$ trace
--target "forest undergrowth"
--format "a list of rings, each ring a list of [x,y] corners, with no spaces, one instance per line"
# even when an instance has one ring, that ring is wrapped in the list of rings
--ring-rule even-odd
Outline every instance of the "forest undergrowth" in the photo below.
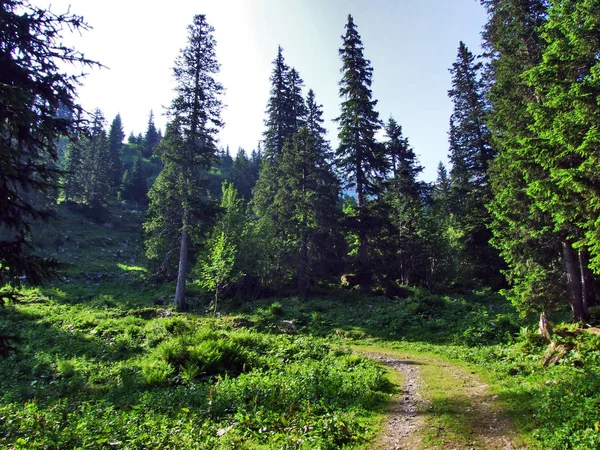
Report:
[[[4,448],[241,448],[369,448],[381,431],[388,403],[401,389],[382,365],[351,350],[351,346],[364,345],[419,355],[431,355],[468,368],[487,382],[529,448],[597,448],[600,444],[600,356],[598,336],[561,323],[562,316],[553,317],[555,345],[570,350],[554,364],[545,364],[548,344],[537,333],[533,318],[521,318],[504,298],[488,290],[441,295],[413,288],[407,298],[371,297],[333,287],[317,287],[311,297],[280,296],[248,301],[225,299],[214,314],[209,297],[198,286],[190,291],[191,312],[178,314],[172,306],[173,285],[152,283],[141,261],[138,233],[133,225],[142,214],[123,204],[109,226],[63,208],[63,222],[45,228],[38,236],[41,251],[68,264],[62,278],[42,288],[23,289],[19,300],[0,309],[1,356],[0,361],[0,446]]]

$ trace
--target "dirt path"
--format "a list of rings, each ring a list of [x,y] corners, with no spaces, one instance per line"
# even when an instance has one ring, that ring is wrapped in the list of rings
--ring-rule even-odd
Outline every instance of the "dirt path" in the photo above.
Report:
[[[464,368],[436,358],[415,356],[405,357],[389,353],[384,354],[366,351],[364,355],[388,365],[401,373],[405,381],[401,393],[393,400],[383,434],[373,448],[377,450],[449,449],[474,449],[513,450],[526,448],[520,444],[511,422],[501,409],[497,396],[490,394],[489,387],[473,373]]]

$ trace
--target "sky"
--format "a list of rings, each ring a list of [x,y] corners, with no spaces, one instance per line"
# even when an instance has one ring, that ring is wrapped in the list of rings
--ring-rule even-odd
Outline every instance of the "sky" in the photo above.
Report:
[[[313,88],[317,102],[323,105],[325,123],[332,146],[337,146],[337,124],[332,120],[338,116],[341,102],[338,94],[341,63],[338,52],[348,15],[352,14],[363,42],[365,56],[373,66],[373,98],[378,100],[377,109],[384,122],[392,115],[400,125],[424,168],[422,180],[434,181],[439,161],[447,162],[447,133],[452,104],[446,95],[451,86],[451,76],[448,70],[456,59],[457,49],[462,39],[474,54],[480,54],[480,34],[487,16],[477,0],[171,0],[167,2],[150,0],[31,0],[33,4],[60,13],[67,11],[82,16],[92,28],[79,34],[64,33],[65,42],[106,67],[90,70],[78,92],[80,102],[88,111],[100,107],[109,123],[120,112],[126,134],[145,132],[150,110],[154,111],[156,125],[164,130],[166,122],[165,109],[174,97],[172,68],[179,51],[186,45],[187,27],[195,14],[205,14],[208,23],[215,27],[216,51],[221,68],[219,78],[225,88],[223,118],[225,125],[219,136],[219,146],[230,148],[233,156],[241,146],[248,152],[256,148],[264,130],[265,111],[270,89],[269,79],[278,45],[282,45],[285,62],[296,69],[304,80],[305,92]]]

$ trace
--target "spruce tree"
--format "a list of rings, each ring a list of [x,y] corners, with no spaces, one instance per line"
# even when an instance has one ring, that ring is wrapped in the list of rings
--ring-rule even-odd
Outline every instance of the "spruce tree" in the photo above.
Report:
[[[82,150],[80,144],[77,140],[74,140],[67,145],[67,153],[65,167],[65,173],[63,179],[63,187],[64,197],[66,201],[81,201],[84,193],[83,166]]]
[[[250,160],[252,168],[252,173],[255,183],[259,176],[262,165],[262,149],[259,141],[257,148],[251,152]]]
[[[426,272],[427,261],[419,233],[422,220],[422,197],[423,185],[416,179],[423,169],[407,139],[403,135],[401,127],[391,116],[385,126],[387,138],[385,145],[386,154],[391,170],[391,176],[385,181],[380,210],[388,225],[376,238],[373,245],[379,256],[379,272],[398,280],[405,284],[417,284],[422,281]]]
[[[241,148],[240,148],[233,163],[231,171],[231,180],[239,194],[241,196],[247,201],[250,201],[252,197],[252,190],[256,182],[251,161],[246,155],[245,151]]]
[[[600,3],[592,0],[580,1],[561,0],[552,3],[547,21],[542,28],[542,37],[546,44],[540,64],[525,73],[528,86],[535,89],[536,101],[528,105],[534,121],[532,127],[537,139],[525,142],[528,146],[537,148],[531,152],[545,176],[530,184],[530,192],[537,206],[552,217],[554,229],[561,239],[574,319],[580,321],[587,320],[589,303],[593,303],[592,277],[588,269],[588,260],[591,255],[591,267],[600,274],[600,256],[597,226],[600,216],[599,197],[597,193],[597,151],[600,140],[597,129],[600,110],[596,99],[600,90],[597,76],[600,41],[598,34]]]
[[[70,64],[90,66],[96,64],[63,43],[65,29],[76,31],[86,30],[87,26],[81,17],[68,13],[56,14],[20,0],[10,0],[0,3],[0,52],[2,61],[0,77],[0,285],[11,283],[15,288],[24,276],[29,284],[38,284],[55,272],[56,264],[34,255],[30,243],[32,221],[51,218],[52,213],[29,202],[24,193],[52,193],[56,188],[60,172],[57,167],[59,137],[76,137],[82,123],[77,118],[81,109],[76,102],[76,89],[82,77],[65,71]],[[3,291],[0,295],[0,300],[10,295]]]
[[[153,156],[155,146],[160,140],[154,121],[154,115],[151,109],[150,112],[146,132],[143,138],[142,147],[143,145],[143,155],[145,158],[149,158]]]
[[[273,205],[275,197],[282,186],[280,166],[286,144],[297,131],[299,126],[304,123],[306,111],[302,91],[303,82],[296,70],[288,67],[284,60],[281,47],[279,47],[277,56],[273,63],[273,71],[271,77],[271,93],[267,106],[267,117],[265,121],[266,128],[264,134],[264,156],[260,165],[260,173],[253,192],[253,208],[261,223],[260,228],[274,244],[271,248],[273,252],[269,259],[277,272],[273,275],[280,280],[286,279],[292,264],[289,258],[291,251],[278,213]]]
[[[541,29],[547,19],[548,2],[544,0],[487,0],[482,2],[488,11],[489,19],[484,31],[484,47],[491,59],[486,69],[486,77],[490,86],[488,96],[492,109],[488,121],[494,145],[498,153],[490,168],[490,183],[494,197],[488,208],[492,216],[490,225],[493,235],[491,243],[498,249],[507,266],[504,272],[510,287],[502,292],[522,311],[548,312],[560,306],[568,296],[562,251],[561,237],[553,232],[552,218],[532,198],[531,186],[543,181],[547,177],[535,159],[535,152],[540,151],[527,143],[537,141],[537,135],[532,129],[534,119],[527,105],[538,101],[533,87],[528,86],[522,74],[541,63],[545,45],[541,37]]]
[[[222,106],[220,95],[224,88],[214,79],[220,68],[215,53],[216,43],[213,34],[214,29],[207,23],[204,15],[196,15],[188,29],[188,41],[175,63],[176,96],[169,110],[171,125],[167,131],[161,151],[165,175],[159,178],[152,191],[150,211],[156,216],[149,216],[147,230],[150,235],[148,239],[154,257],[159,253],[156,249],[167,250],[169,246],[159,243],[162,226],[171,232],[163,234],[165,240],[173,242],[173,227],[177,227],[179,238],[178,278],[175,299],[177,310],[186,310],[185,289],[188,261],[192,252],[190,238],[197,238],[201,241],[208,231],[207,226],[216,212],[215,206],[206,197],[207,172],[216,160],[215,134],[222,125],[220,117]],[[160,195],[174,199],[162,208]],[[176,221],[169,221],[176,216]]]
[[[322,125],[322,108],[315,101],[314,93],[310,90],[308,96],[308,122],[286,143],[278,170],[280,186],[275,195],[272,207],[272,212],[286,239],[285,245],[297,259],[295,274],[298,291],[301,295],[307,295],[309,288],[309,278],[322,268],[320,261],[332,253],[331,249],[335,242],[336,226],[338,222],[338,213],[337,206],[339,195],[339,184],[332,167],[332,154],[329,144],[325,138],[325,131]],[[328,235],[328,240],[323,240],[323,234]]]
[[[141,158],[137,157],[134,161],[133,165],[130,171],[126,170],[123,176],[122,180],[121,195],[120,193],[121,198],[139,203],[145,203],[147,200],[147,193],[148,189],[141,165]]]
[[[121,153],[123,146],[123,142],[125,135],[123,128],[120,114],[117,114],[113,120],[110,127],[108,136],[109,144],[110,174],[111,186],[114,191],[119,189],[123,173],[123,170],[121,162]]]
[[[111,193],[111,162],[109,152],[109,143],[107,134],[105,128],[105,119],[101,109],[96,109],[92,114],[90,121],[90,127],[88,135],[80,141],[82,147],[83,163],[84,185],[84,198],[86,203],[93,208],[99,211],[107,209],[108,199]]]
[[[266,129],[264,133],[264,145],[265,149],[264,154],[265,159],[276,163],[277,158],[281,155],[285,141],[290,138],[296,130],[296,118],[292,115],[295,108],[290,102],[294,100],[297,92],[293,93],[289,81],[293,80],[295,84],[293,91],[296,91],[301,85],[301,80],[294,70],[294,77],[290,77],[290,68],[285,62],[283,55],[283,49],[279,46],[277,56],[273,62],[273,70],[270,78],[271,84],[270,96],[267,105],[267,118],[265,122]]]
[[[342,76],[339,93],[342,100],[340,116],[336,119],[339,124],[339,145],[336,153],[338,164],[346,181],[346,188],[355,188],[357,199],[357,218],[354,228],[358,235],[358,254],[359,270],[362,290],[367,287],[369,275],[368,248],[367,240],[369,231],[372,231],[372,222],[369,218],[368,206],[372,198],[379,193],[382,179],[387,169],[386,160],[380,145],[375,141],[375,135],[382,126],[375,108],[377,101],[372,99],[371,87],[373,70],[370,63],[363,55],[363,45],[352,16],[349,14],[342,46],[339,51],[342,61]]]
[[[449,143],[452,168],[450,172],[454,214],[463,240],[466,257],[472,267],[473,274],[478,281],[498,284],[498,273],[501,268],[501,262],[495,249],[491,248],[489,244],[491,234],[488,228],[490,217],[485,205],[491,200],[491,192],[488,177],[488,167],[494,156],[491,144],[491,136],[486,124],[488,110],[485,99],[484,83],[480,73],[482,65],[475,62],[475,58],[463,42],[460,42],[456,61],[450,70],[452,77],[452,88],[448,93],[453,102],[454,106],[450,121]]]

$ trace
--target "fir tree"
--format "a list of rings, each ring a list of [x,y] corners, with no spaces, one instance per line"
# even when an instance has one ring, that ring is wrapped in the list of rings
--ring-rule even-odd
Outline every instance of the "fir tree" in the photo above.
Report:
[[[290,92],[289,79],[290,81],[289,68],[285,62],[282,48],[278,47],[277,57],[273,62],[273,71],[270,79],[271,83],[271,88],[270,95],[267,106],[267,118],[265,122],[266,129],[264,133],[265,154],[265,158],[273,162],[281,155],[286,139],[289,139],[295,131],[295,117],[292,122],[291,113],[294,107],[290,105],[290,101],[293,97]],[[298,87],[299,80],[295,80],[297,87]]]
[[[96,64],[63,43],[63,30],[67,28],[74,31],[86,30],[87,26],[81,17],[67,13],[58,15],[20,0],[10,0],[0,3],[0,53],[3,57],[0,78],[0,285],[11,283],[16,287],[24,275],[30,284],[38,284],[55,272],[56,264],[35,256],[29,246],[32,221],[51,218],[51,212],[37,207],[28,200],[23,193],[52,193],[56,188],[60,172],[55,164],[58,158],[58,143],[61,136],[75,137],[81,124],[76,118],[81,109],[76,102],[76,89],[82,77],[63,72],[68,63],[87,66]],[[0,300],[10,295],[3,291],[0,295]],[[68,111],[75,114],[61,114],[60,111]]]
[[[498,249],[507,266],[504,273],[511,287],[502,292],[522,311],[548,312],[561,304],[567,294],[560,238],[554,233],[550,215],[539,208],[530,195],[530,183],[543,180],[545,175],[537,163],[530,147],[526,143],[536,139],[536,134],[532,130],[533,118],[527,107],[529,103],[537,101],[534,88],[527,86],[523,74],[540,63],[545,46],[541,38],[541,28],[547,19],[547,2],[543,0],[518,1],[514,0],[487,0],[482,2],[488,11],[489,19],[484,31],[484,47],[492,60],[486,68],[486,77],[490,86],[488,95],[492,108],[488,121],[493,141],[498,153],[490,168],[490,183],[494,197],[488,208],[492,216],[490,225],[493,235],[491,242]]]
[[[262,150],[260,142],[259,142],[256,150],[252,150],[250,160],[252,167],[252,174],[255,181],[258,180],[260,171],[262,167]]]
[[[486,124],[488,112],[484,95],[484,84],[480,75],[481,63],[476,63],[474,55],[470,52],[464,43],[460,42],[457,59],[450,70],[452,77],[452,88],[448,93],[454,104],[453,112],[450,119],[450,130],[449,134],[451,170],[451,186],[453,210],[463,239],[467,259],[470,263],[476,279],[493,284],[501,267],[497,252],[489,246],[491,234],[488,228],[490,217],[485,206],[492,198],[487,173],[489,165],[494,156],[491,144],[491,137]]]
[[[158,255],[157,249],[170,251],[170,246],[159,243],[161,226],[172,231],[164,234],[166,241],[173,240],[173,225],[177,226],[179,237],[179,249],[178,276],[175,304],[179,310],[185,309],[185,286],[188,262],[191,253],[190,238],[201,238],[208,232],[207,225],[214,216],[216,209],[206,197],[206,173],[216,159],[215,134],[222,125],[220,117],[222,105],[220,97],[223,87],[214,79],[219,70],[215,52],[216,43],[213,34],[214,29],[207,23],[204,15],[196,15],[188,30],[188,43],[175,62],[176,96],[169,110],[171,125],[167,131],[161,151],[165,175],[156,181],[152,191],[150,211],[156,216],[150,218],[147,228],[152,257]],[[160,194],[174,199],[162,208]],[[175,216],[177,220],[169,222]]]
[[[82,147],[83,161],[84,187],[84,196],[86,203],[96,210],[105,210],[107,206],[107,202],[111,192],[111,161],[109,155],[109,143],[107,134],[104,128],[105,124],[105,119],[101,110],[97,109],[92,114],[90,121],[91,123],[89,135],[84,138],[80,141]]]
[[[385,126],[388,141],[384,144],[391,169],[391,177],[385,181],[382,197],[382,213],[388,221],[388,236],[384,231],[373,244],[380,255],[380,271],[405,284],[416,284],[421,281],[426,271],[427,262],[420,236],[418,232],[422,218],[422,184],[416,179],[423,169],[419,164],[416,156],[407,139],[403,136],[401,127],[391,116]]]
[[[110,127],[108,136],[109,144],[110,174],[111,186],[114,190],[118,190],[120,185],[123,170],[121,162],[121,153],[123,146],[123,141],[125,136],[123,128],[120,114],[117,114],[113,120]]]
[[[126,170],[123,176],[122,181],[121,198],[139,203],[145,203],[147,200],[147,193],[148,189],[141,165],[141,158],[137,157],[134,161],[131,171]]]
[[[64,196],[66,201],[81,201],[84,193],[83,166],[82,150],[78,141],[74,141],[69,143],[67,147],[68,151],[66,159],[65,170],[63,181]]]
[[[593,281],[588,268],[588,260],[591,255],[591,267],[600,274],[599,234],[597,227],[600,216],[597,176],[597,151],[600,142],[597,127],[600,109],[596,100],[600,91],[600,85],[597,75],[600,41],[598,34],[600,2],[591,0],[576,2],[568,0],[552,2],[547,23],[542,27],[542,37],[546,44],[540,64],[524,74],[528,85],[535,90],[537,101],[528,104],[534,120],[531,128],[537,135],[534,140],[526,141],[526,145],[536,148],[530,150],[545,176],[530,184],[529,192],[539,208],[551,216],[555,231],[561,239],[574,319],[580,321],[588,319],[588,306],[594,302],[592,289]]]
[[[283,231],[272,207],[275,196],[280,187],[279,167],[286,142],[290,139],[304,121],[305,107],[301,92],[303,83],[297,71],[288,68],[283,58],[281,46],[279,47],[277,56],[273,63],[274,67],[271,79],[271,93],[267,107],[266,129],[264,133],[264,140],[265,150],[259,176],[253,194],[253,203],[255,211],[260,219],[267,221],[271,226],[265,228],[271,230],[273,240],[281,239]],[[283,242],[279,248],[283,250]]]
[[[339,183],[333,171],[331,150],[325,138],[321,106],[315,102],[314,95],[311,89],[308,99],[310,123],[300,129],[285,146],[278,173],[281,186],[275,195],[272,211],[282,229],[287,241],[286,245],[298,259],[295,274],[300,295],[307,295],[309,287],[309,278],[315,274],[315,268],[320,267],[319,261],[332,252],[323,245],[322,234],[327,234],[329,238],[328,242],[330,247],[334,244],[338,215],[337,204],[339,196]]]
[[[246,155],[245,151],[241,148],[240,148],[233,163],[231,171],[231,180],[239,194],[248,202],[252,197],[252,190],[256,182],[255,176],[253,170],[252,162]]]
[[[146,132],[143,138],[142,144],[143,148],[143,155],[145,158],[149,158],[153,155],[155,146],[160,140],[154,121],[154,115],[151,109],[149,116],[147,128]]]
[[[381,148],[375,141],[375,134],[382,127],[375,107],[378,101],[372,99],[371,85],[372,79],[372,68],[369,61],[364,58],[361,38],[351,15],[349,15],[342,47],[339,51],[342,61],[342,78],[339,92],[342,99],[341,113],[337,120],[339,124],[339,146],[336,152],[339,166],[347,182],[345,186],[356,190],[358,213],[355,227],[358,235],[358,248],[359,271],[361,275],[361,288],[366,289],[368,278],[368,260],[367,235],[370,228],[368,209],[369,199],[379,192],[382,178],[387,168],[386,161]]]

